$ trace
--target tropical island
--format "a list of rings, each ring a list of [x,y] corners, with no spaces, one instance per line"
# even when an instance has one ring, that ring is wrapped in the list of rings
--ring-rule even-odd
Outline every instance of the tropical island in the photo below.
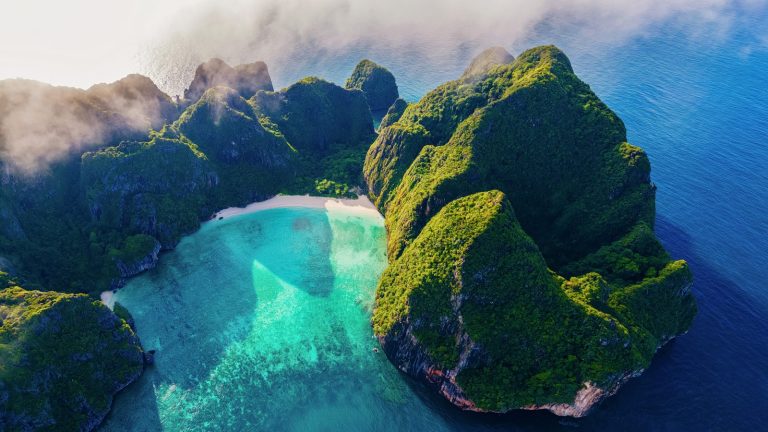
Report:
[[[129,278],[154,267],[162,255],[223,208],[243,206],[281,194],[351,197],[367,195],[386,219],[388,267],[380,279],[371,320],[373,331],[390,361],[402,371],[430,386],[461,409],[485,412],[544,409],[563,416],[579,417],[647,368],[659,347],[688,329],[696,312],[687,263],[671,259],[654,236],[655,194],[646,153],[627,142],[624,124],[574,73],[568,58],[554,46],[531,48],[515,58],[499,47],[478,55],[460,79],[443,84],[412,105],[399,98],[394,77],[383,67],[364,59],[343,87],[310,77],[275,92],[264,62],[232,67],[217,59],[199,66],[183,100],[174,101],[147,78],[135,75],[83,91],[20,80],[0,81],[0,118],[14,115],[26,101],[42,97],[100,132],[65,139],[80,140],[84,151],[72,151],[37,172],[9,157],[0,161],[0,401],[0,425],[4,430],[95,429],[109,411],[113,395],[136,379],[153,360],[138,339],[130,313],[117,303],[112,311],[98,300],[101,291],[119,289]],[[53,110],[50,117],[37,119],[37,128],[54,128],[61,117]],[[371,111],[387,111],[376,131]]]

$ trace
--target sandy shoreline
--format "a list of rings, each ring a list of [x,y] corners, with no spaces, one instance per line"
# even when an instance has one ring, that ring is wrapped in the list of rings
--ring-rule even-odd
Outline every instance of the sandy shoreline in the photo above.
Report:
[[[278,195],[270,199],[263,201],[252,203],[244,207],[232,207],[221,210],[213,215],[212,220],[218,220],[240,215],[247,214],[269,209],[298,207],[309,208],[324,208],[329,211],[341,211],[364,215],[382,217],[377,209],[366,196],[360,196],[356,199],[342,199],[304,195]]]
[[[115,299],[114,298],[114,292],[111,290],[107,290],[109,291],[104,291],[100,294],[100,298],[101,302],[111,310],[114,310]]]
[[[366,196],[362,195],[355,199],[342,199],[304,195],[278,195],[270,199],[249,204],[245,207],[230,207],[215,213],[210,222],[270,209],[283,208],[323,208],[330,212],[341,212],[365,216],[372,216],[384,219],[377,209]],[[114,296],[115,292],[109,290],[101,293],[100,297],[103,304],[113,310],[115,301]]]

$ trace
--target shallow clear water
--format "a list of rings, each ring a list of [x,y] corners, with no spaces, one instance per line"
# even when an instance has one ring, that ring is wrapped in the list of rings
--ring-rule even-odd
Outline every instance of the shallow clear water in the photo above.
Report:
[[[474,430],[609,430],[636,431],[767,430],[762,416],[768,412],[768,295],[765,279],[768,262],[768,79],[768,14],[761,8],[726,34],[690,36],[690,29],[672,25],[619,45],[586,44],[570,39],[567,31],[543,30],[538,37],[515,48],[553,42],[567,51],[576,71],[626,123],[630,141],[647,149],[652,162],[653,180],[657,185],[657,233],[673,256],[687,259],[693,268],[700,311],[690,332],[659,351],[651,368],[584,419],[563,421],[545,413],[514,413],[500,417],[462,413],[397,373],[381,354],[373,355],[367,317],[377,277],[384,264],[384,230],[376,220],[350,219],[344,224],[320,210],[273,210],[210,226],[183,240],[177,251],[164,255],[157,270],[133,280],[117,297],[134,313],[145,346],[161,348],[157,367],[118,397],[106,430]],[[441,82],[460,75],[471,54],[457,42],[454,56],[435,63],[417,62],[405,52],[351,52],[343,58],[310,59],[313,67],[284,75],[282,85],[311,72],[341,83],[359,58],[370,57],[395,71],[405,99],[413,101]],[[304,218],[312,222],[310,230],[293,230],[294,221]],[[277,369],[276,358],[286,359],[285,368]]]
[[[200,231],[184,239],[175,251],[164,255],[160,268],[135,279],[115,297],[133,313],[143,344],[149,349],[158,349],[156,365],[118,399],[106,430],[125,430],[305,430],[310,424],[322,430],[343,428],[372,429],[386,420],[402,404],[407,388],[381,354],[371,352],[374,345],[369,320],[376,280],[385,266],[384,231],[380,217],[350,214],[342,210],[292,208],[270,210],[207,223]],[[369,406],[377,408],[364,416],[350,416],[349,412],[362,412]]]

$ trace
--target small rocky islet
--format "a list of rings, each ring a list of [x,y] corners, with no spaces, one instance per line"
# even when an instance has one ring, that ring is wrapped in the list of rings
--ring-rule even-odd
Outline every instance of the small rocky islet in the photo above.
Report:
[[[156,265],[160,250],[169,250],[219,209],[262,200],[279,193],[350,196],[363,189],[386,218],[388,264],[377,289],[371,324],[385,354],[398,369],[429,385],[459,408],[484,412],[505,412],[516,409],[546,409],[558,415],[579,417],[648,367],[655,352],[669,340],[687,331],[696,312],[691,273],[684,261],[671,259],[653,235],[655,187],[650,180],[650,164],[643,150],[626,142],[626,132],[620,119],[575,75],[567,57],[554,46],[532,48],[515,58],[501,48],[490,48],[477,57],[459,79],[443,84],[412,105],[399,98],[394,76],[384,68],[364,59],[343,87],[310,77],[275,92],[264,62],[232,67],[216,58],[199,66],[183,100],[172,100],[146,78],[136,75],[86,90],[65,89],[28,81],[0,81],[0,118],[25,94],[46,94],[105,132],[83,152],[72,153],[34,176],[17,170],[11,161],[3,161],[0,182],[0,425],[3,430],[95,429],[109,410],[113,395],[141,375],[147,356],[132,328],[130,314],[118,304],[113,312],[96,300],[99,292],[121,286],[127,278]],[[142,100],[141,122],[119,111],[125,99]],[[377,134],[370,111],[386,111]]]

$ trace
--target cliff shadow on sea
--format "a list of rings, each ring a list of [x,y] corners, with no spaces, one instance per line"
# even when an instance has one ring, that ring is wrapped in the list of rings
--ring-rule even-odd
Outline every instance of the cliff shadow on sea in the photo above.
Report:
[[[206,418],[241,405],[227,402],[228,398],[239,398],[244,382],[281,379],[285,373],[264,372],[271,368],[281,368],[280,350],[276,351],[267,344],[255,350],[253,338],[269,336],[259,330],[263,323],[291,309],[284,301],[300,292],[299,297],[325,298],[333,291],[334,275],[330,260],[332,231],[328,217],[314,209],[275,209],[208,222],[197,232],[183,239],[175,251],[164,254],[157,268],[134,279],[117,294],[117,300],[133,313],[142,342],[147,349],[157,349],[156,362],[139,380],[119,395],[103,430],[160,430],[167,423],[169,408],[188,420],[201,415]],[[253,373],[241,370],[241,361],[263,366],[253,368]],[[274,392],[265,381],[261,387],[265,398]],[[203,397],[203,393],[210,393],[210,401]],[[254,420],[253,415],[244,417],[246,421]],[[279,305],[275,311],[270,303]]]

